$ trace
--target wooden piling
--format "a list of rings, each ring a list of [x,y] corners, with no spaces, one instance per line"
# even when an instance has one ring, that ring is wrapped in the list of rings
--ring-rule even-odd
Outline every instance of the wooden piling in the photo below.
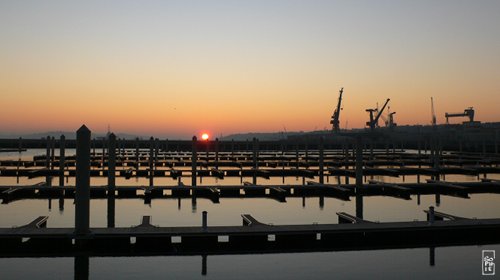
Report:
[[[307,164],[308,162],[309,153],[308,142],[306,138],[305,147],[305,160]]]
[[[207,223],[208,225],[207,216],[207,211],[203,211],[202,214],[202,228],[205,230],[207,230]]]
[[[139,168],[140,163],[139,162],[139,138],[136,138],[135,156],[136,160],[136,170],[140,169]]]
[[[75,204],[75,234],[80,235],[87,235],[89,232],[89,227],[90,223],[89,219],[90,211],[90,147],[91,131],[84,125],[77,131],[76,150],[76,181]]]
[[[324,138],[322,137],[320,137],[319,148],[319,182],[320,184],[324,184]]]
[[[108,191],[107,202],[107,227],[110,228],[114,228],[115,226],[115,195],[113,191],[113,193],[109,193]]]
[[[300,166],[299,157],[299,148],[298,144],[299,143],[295,144],[295,151],[296,163],[296,167],[298,170]]]
[[[154,182],[153,183],[154,177],[154,138],[152,137],[150,137],[149,146],[149,175],[149,186],[152,187]]]
[[[51,149],[50,151],[51,146],[50,141],[51,141],[51,137],[49,136],[47,136],[46,151],[46,161],[45,166],[48,170],[50,167],[50,155]]]
[[[358,192],[363,186],[363,143],[362,139],[360,136],[356,137],[356,174],[356,192]]]
[[[192,181],[192,185],[193,187],[196,186],[197,181],[196,183],[197,173],[196,175],[197,169],[197,137],[195,136],[193,136],[192,141],[192,169],[191,173]]]
[[[54,169],[55,155],[55,137],[51,137],[50,146],[51,144],[51,169]]]
[[[108,194],[113,193],[114,195],[115,189],[115,180],[116,152],[116,137],[114,133],[109,134],[108,145]]]
[[[219,140],[217,137],[215,140],[215,168],[218,169],[219,155]]]
[[[102,169],[103,173],[105,169],[105,163],[104,165],[105,160],[106,148],[106,140],[104,136],[101,143],[102,144],[102,148],[101,161]]]
[[[154,152],[154,164],[155,168],[158,161],[159,150],[160,146],[159,139],[157,138],[155,138],[154,149],[155,149]]]
[[[64,182],[65,162],[65,137],[66,136],[62,135],[60,137],[59,149],[60,147],[59,158],[59,186],[64,186]]]
[[[259,167],[258,166],[258,140],[255,138],[253,138],[253,166],[254,170],[253,175],[253,184],[256,185],[257,183],[257,171]]]

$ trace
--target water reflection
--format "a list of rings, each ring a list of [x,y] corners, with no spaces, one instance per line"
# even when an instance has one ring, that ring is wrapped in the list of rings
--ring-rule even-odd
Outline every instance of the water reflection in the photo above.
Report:
[[[301,267],[296,261],[310,260],[308,272],[315,270],[319,274],[311,278],[330,278],[333,271],[324,268],[324,263],[333,260],[346,269],[345,264],[350,263],[354,257],[361,267],[357,271],[364,272],[367,277],[370,273],[372,265],[386,271],[384,275],[402,276],[397,273],[409,269],[415,269],[414,276],[428,275],[433,278],[438,276],[441,271],[449,271],[449,265],[454,264],[454,271],[461,272],[467,275],[473,275],[479,271],[480,266],[479,262],[469,262],[471,258],[479,257],[482,247],[474,246],[444,247],[429,246],[421,249],[407,249],[403,248],[387,250],[383,249],[354,251],[344,251],[295,253],[287,251],[251,254],[226,253],[216,254],[203,253],[189,256],[171,256],[167,255],[153,256],[147,255],[133,258],[116,256],[103,258],[94,256],[89,252],[77,252],[73,258],[73,274],[75,280],[86,280],[100,272],[100,278],[109,278],[107,274],[112,278],[136,278],[139,274],[148,277],[168,272],[181,278],[193,278],[197,275],[203,277],[226,278],[232,274],[232,278],[238,278],[242,275],[253,275],[247,270],[258,269],[262,279],[267,278],[294,278],[300,275],[294,270]],[[450,260],[444,262],[440,265],[436,264],[436,257],[438,249],[441,259]],[[279,269],[285,260],[291,266],[284,270]],[[500,248],[499,244],[485,246],[489,248]],[[24,264],[19,259],[13,267]],[[210,256],[212,268],[209,272],[209,258]],[[336,270],[337,276],[343,278],[339,270]],[[121,265],[126,260],[133,260],[132,262],[126,261],[126,266]],[[134,270],[134,274],[128,275],[129,270]],[[44,280],[44,274],[40,274],[39,278]],[[183,274],[177,276],[176,270]],[[192,267],[199,265],[199,270]],[[3,271],[10,271],[6,266]],[[223,276],[221,273],[230,273]],[[104,272],[103,266],[107,268]]]
[[[89,279],[89,267],[90,269],[89,262],[89,255],[87,255],[81,254],[83,255],[78,255],[74,257],[74,279],[77,280],[85,280]]]

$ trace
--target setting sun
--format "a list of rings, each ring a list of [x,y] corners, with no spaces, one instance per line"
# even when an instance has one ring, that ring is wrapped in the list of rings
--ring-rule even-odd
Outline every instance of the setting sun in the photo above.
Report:
[[[209,139],[209,135],[207,133],[203,133],[202,135],[202,139],[204,140],[208,140]]]

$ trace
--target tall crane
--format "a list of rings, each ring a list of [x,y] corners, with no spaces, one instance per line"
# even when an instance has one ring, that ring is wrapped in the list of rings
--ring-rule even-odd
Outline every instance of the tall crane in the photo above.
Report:
[[[395,116],[396,112],[391,112],[390,110],[390,106],[388,106],[388,111],[387,115],[388,117],[386,121],[386,126],[390,128],[393,128],[398,125],[394,122],[394,114]]]
[[[391,112],[390,107],[389,105],[387,108],[387,118],[382,115],[380,116],[384,122],[385,126],[391,128],[393,128],[398,125],[394,122],[394,114],[395,116],[396,112]]]
[[[340,115],[340,111],[342,110],[341,106],[343,90],[343,87],[342,87],[339,92],[338,104],[337,105],[336,109],[335,109],[331,119],[330,124],[332,124],[332,131],[337,132],[340,130],[340,123],[339,119]]]
[[[366,109],[367,113],[368,111],[370,115],[370,121],[365,124],[370,127],[371,130],[374,130],[377,123],[385,108],[390,100],[389,98],[388,98],[383,106],[380,110],[376,109]],[[377,115],[374,118],[374,112],[376,112],[378,111]]]
[[[448,119],[451,117],[468,117],[470,123],[474,123],[474,116],[475,112],[473,108],[474,107],[470,107],[466,109],[465,109],[463,113],[445,113],[446,121],[446,123],[449,123]]]
[[[431,120],[432,126],[436,126],[436,117],[434,108],[433,97],[431,97],[431,108],[432,122]]]

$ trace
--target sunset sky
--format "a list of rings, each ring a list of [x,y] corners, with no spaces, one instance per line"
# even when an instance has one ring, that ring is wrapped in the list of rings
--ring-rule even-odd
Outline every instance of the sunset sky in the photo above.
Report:
[[[368,118],[365,108],[372,108],[390,98],[391,111],[396,111],[395,120],[398,124],[430,124],[430,96],[434,98],[439,123],[444,123],[444,112],[461,112],[470,105],[476,109],[476,118],[483,122],[500,121],[500,1],[419,1],[269,1],[51,1],[0,1],[0,132],[19,133],[64,130],[74,131],[83,123],[96,132],[105,131],[109,123],[113,131],[162,137],[186,138],[205,130],[217,135],[245,132],[316,130],[330,127],[329,121],[336,104],[340,87],[344,87],[344,103],[340,127],[363,127]]]

